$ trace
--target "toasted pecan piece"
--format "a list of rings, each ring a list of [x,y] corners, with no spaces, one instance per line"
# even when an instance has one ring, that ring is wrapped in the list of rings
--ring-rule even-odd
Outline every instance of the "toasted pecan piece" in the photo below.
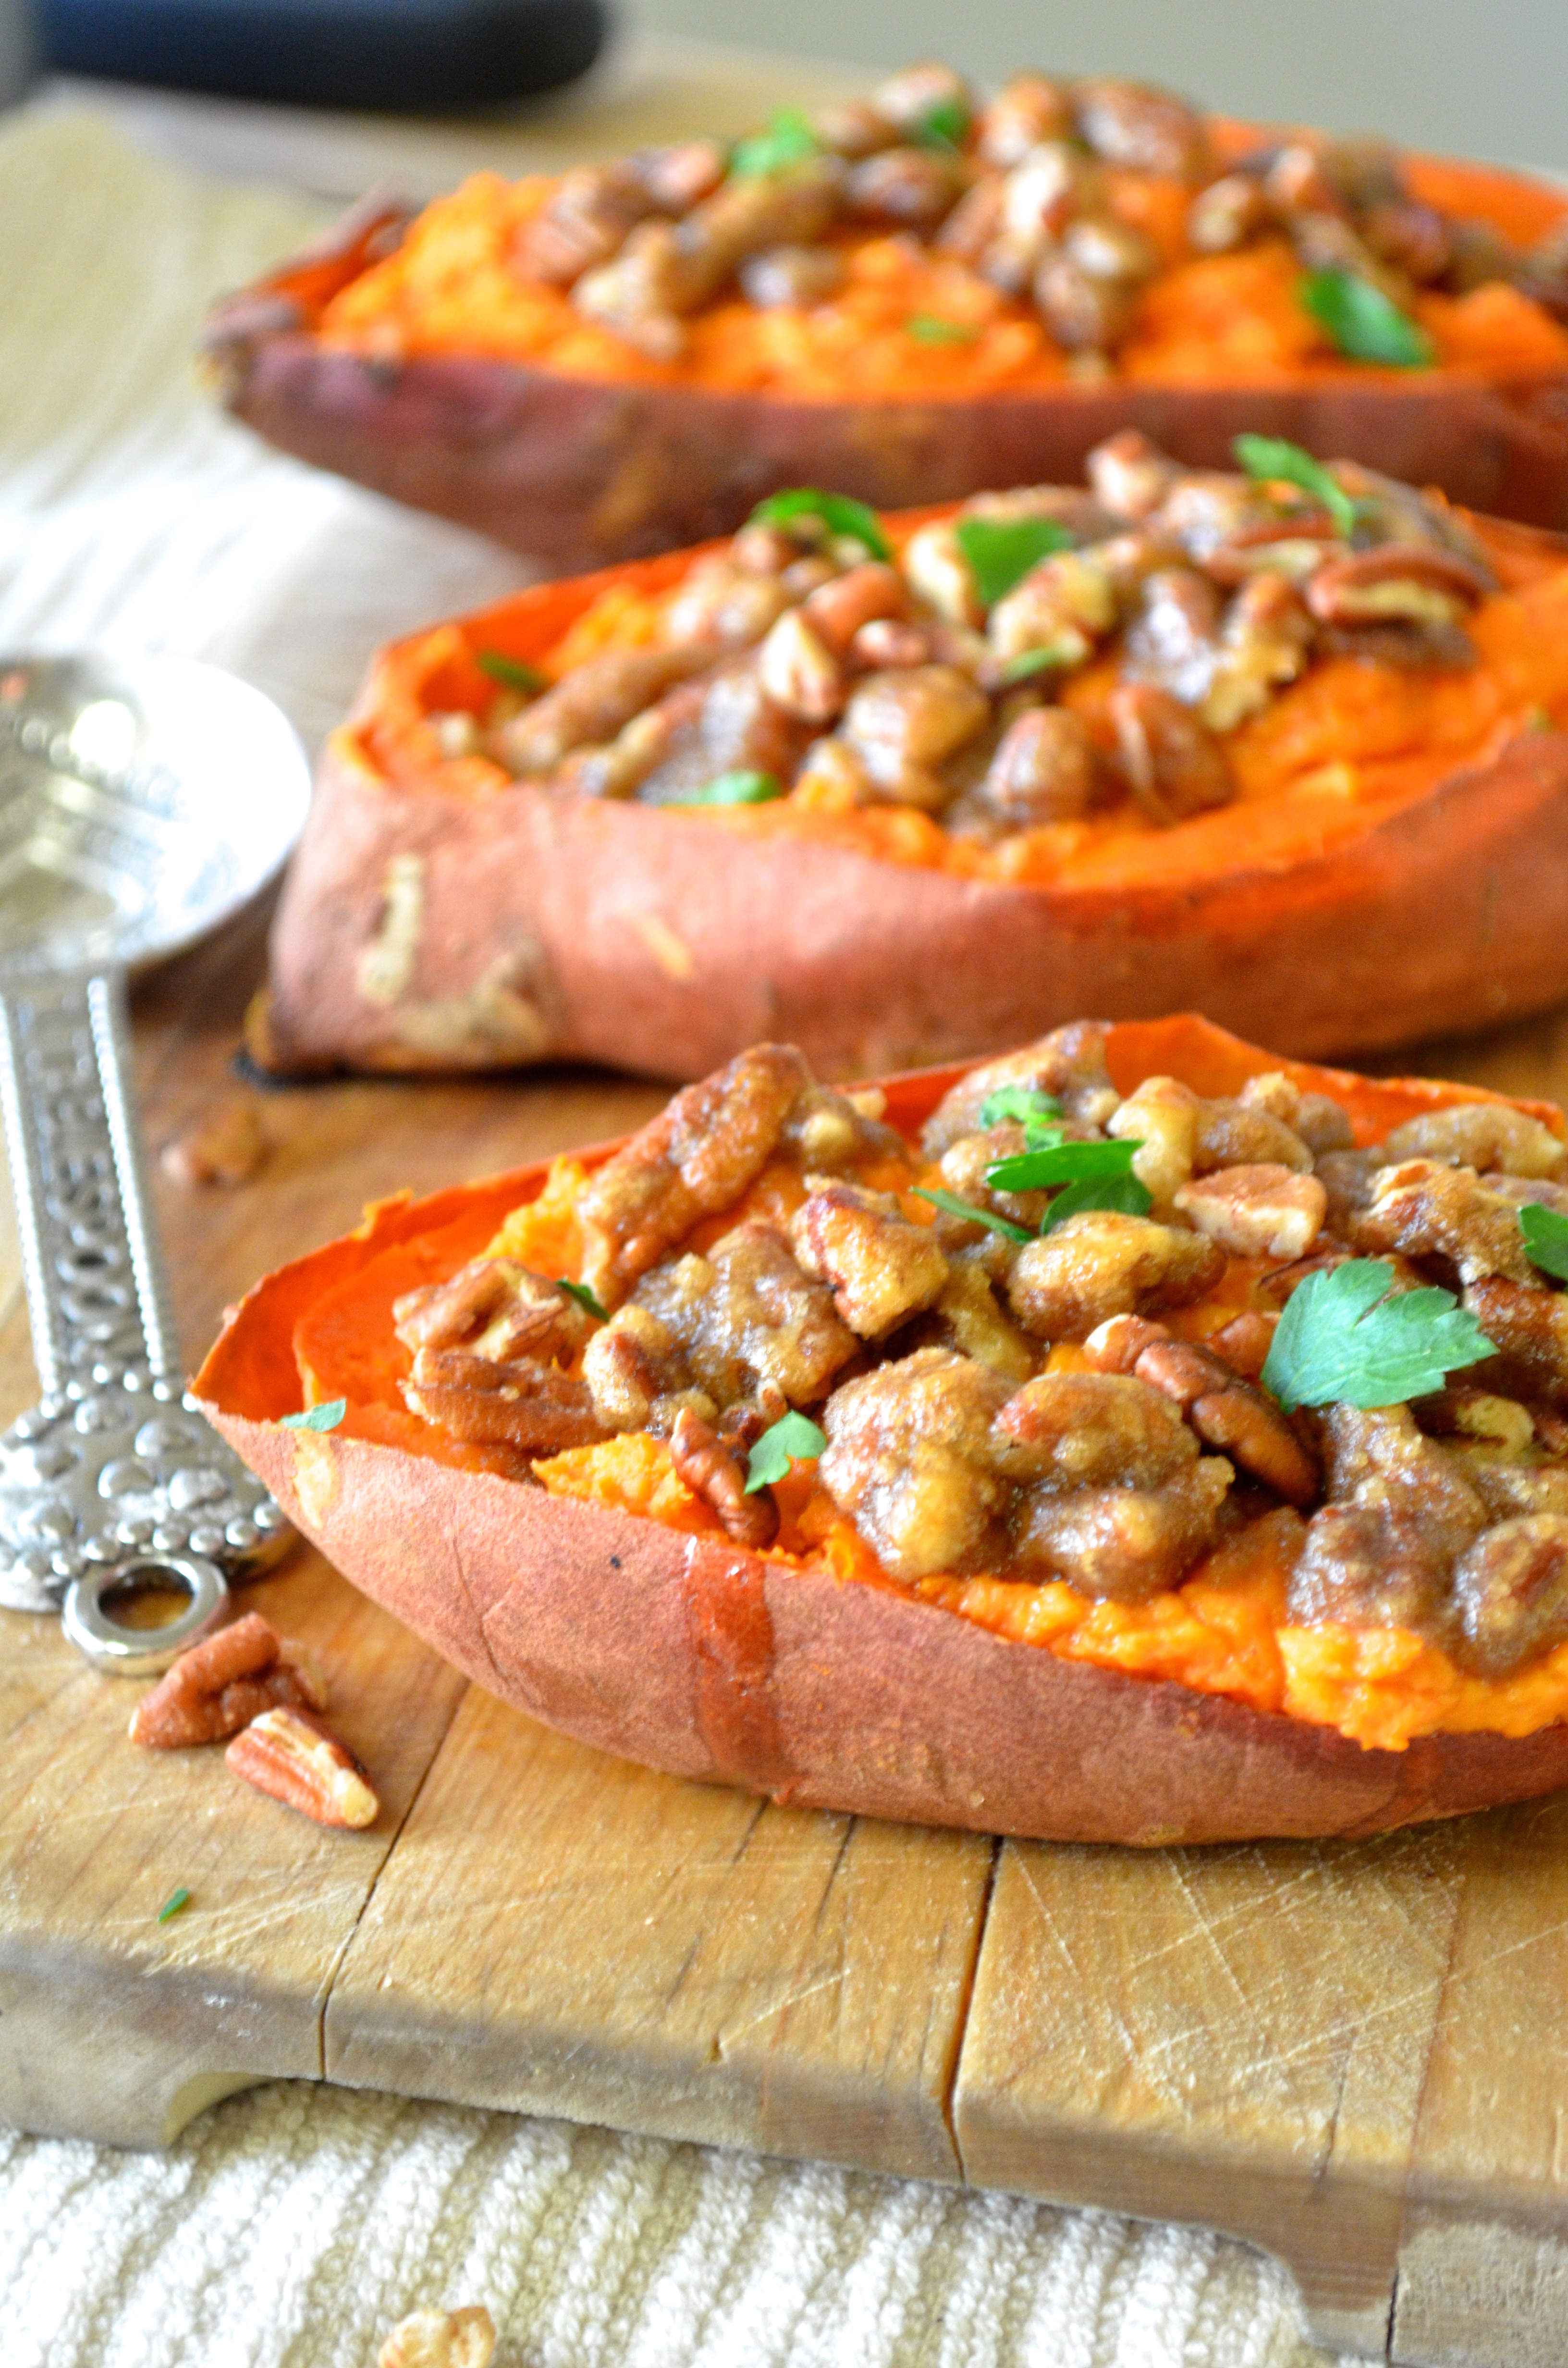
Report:
[[[282,1637],[262,1615],[252,1611],[187,1649],[138,1702],[129,1723],[130,1740],[143,1748],[160,1749],[193,1747],[231,1736],[267,1709],[278,1707],[320,1712],[326,1707],[327,1689],[320,1668],[305,1648]]]

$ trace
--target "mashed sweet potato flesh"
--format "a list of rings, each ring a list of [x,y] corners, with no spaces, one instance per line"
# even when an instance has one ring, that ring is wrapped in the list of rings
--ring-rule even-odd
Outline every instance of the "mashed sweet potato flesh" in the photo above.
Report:
[[[913,1589],[926,1603],[1007,1639],[1134,1678],[1167,1681],[1335,1729],[1365,1748],[1402,1751],[1417,1736],[1484,1730],[1517,1737],[1568,1718],[1568,1644],[1503,1679],[1469,1676],[1437,1648],[1407,1630],[1290,1625],[1286,1612],[1288,1515],[1268,1515],[1225,1542],[1176,1588],[1137,1604],[1090,1600],[1064,1584],[984,1575],[928,1577]],[[505,1256],[551,1277],[579,1280],[584,1244],[574,1211],[587,1175],[580,1161],[563,1156],[552,1162],[541,1190],[494,1225],[489,1204],[413,1241],[396,1243],[315,1299],[295,1324],[294,1351],[308,1405],[347,1397],[344,1433],[477,1469],[492,1468],[484,1450],[460,1446],[403,1408],[399,1385],[411,1362],[393,1328],[392,1303],[406,1291],[447,1276],[476,1254]],[[716,1515],[677,1476],[665,1441],[634,1432],[536,1462],[535,1475],[551,1494],[656,1521],[687,1533],[723,1535]],[[782,1526],[769,1562],[825,1567],[837,1580],[904,1592],[814,1479],[815,1464],[803,1460],[776,1489]],[[1264,1262],[1235,1259],[1211,1294],[1171,1318],[1172,1328],[1199,1339],[1252,1304]],[[788,1214],[780,1198],[800,1188],[789,1170],[766,1169],[742,1204],[706,1224],[710,1239],[744,1216]],[[1051,1350],[1051,1369],[1069,1370],[1082,1355],[1070,1345]],[[921,1202],[907,1200],[906,1213],[930,1215]],[[879,1170],[876,1186],[890,1190],[897,1179]]]
[[[955,836],[914,806],[838,803],[819,780],[765,805],[687,810],[699,825],[754,838],[803,837],[888,862],[1012,884],[1064,890],[1200,884],[1251,866],[1280,870],[1342,848],[1456,774],[1488,765],[1508,743],[1534,728],[1568,728],[1568,568],[1479,521],[1471,521],[1492,552],[1503,587],[1467,621],[1480,664],[1451,671],[1406,670],[1344,657],[1316,664],[1223,741],[1236,790],[1233,803],[1168,827],[1156,827],[1130,799],[1081,819],[1014,833],[993,846]],[[429,718],[459,709],[483,716],[496,694],[477,656],[490,651],[534,665],[553,681],[593,656],[656,641],[668,592],[693,561],[688,552],[627,573],[598,589],[560,586],[561,601],[541,611],[521,607],[509,632],[506,609],[439,627],[395,646],[379,665],[357,719],[342,736],[346,753],[394,787],[435,788],[460,799],[504,794],[516,788],[509,775],[486,757],[446,757]],[[1081,711],[1098,738],[1111,745],[1104,705],[1116,676],[1106,663],[1091,665],[1065,687],[1062,704]],[[914,529],[893,520],[895,540]]]
[[[568,290],[524,276],[513,258],[519,233],[558,186],[547,176],[510,182],[484,172],[425,208],[395,252],[360,273],[326,305],[317,332],[325,345],[388,359],[457,353],[538,365],[569,378],[698,385],[720,393],[770,393],[809,402],[887,398],[940,402],[1049,386],[1067,377],[1068,362],[1030,304],[1005,296],[973,271],[909,240],[883,233],[841,233],[831,240],[847,267],[842,292],[818,305],[760,310],[736,297],[718,300],[690,318],[687,348],[677,362],[656,361],[575,310]],[[1117,367],[1125,377],[1170,383],[1269,384],[1286,377],[1366,375],[1369,366],[1342,357],[1300,302],[1301,269],[1284,240],[1267,240],[1233,255],[1195,256],[1184,236],[1188,189],[1154,175],[1109,174],[1112,207],[1153,241],[1163,262]],[[1568,368],[1568,333],[1533,301],[1500,282],[1459,298],[1423,294],[1415,308],[1441,369],[1497,377]],[[1515,235],[1536,236],[1565,210],[1559,194],[1517,176],[1437,160],[1408,159],[1411,182],[1422,195]],[[944,324],[937,341],[910,323]]]

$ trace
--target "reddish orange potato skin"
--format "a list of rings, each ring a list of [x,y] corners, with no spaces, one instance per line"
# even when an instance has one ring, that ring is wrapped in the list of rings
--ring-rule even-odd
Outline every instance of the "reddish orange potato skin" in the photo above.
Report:
[[[250,1033],[263,1065],[296,1075],[339,1065],[395,1071],[474,1067],[551,1058],[588,1060],[672,1080],[699,1076],[763,1036],[796,1042],[823,1076],[863,1075],[995,1051],[1092,1009],[1113,1019],[1194,1007],[1301,1055],[1377,1048],[1549,1007],[1568,990],[1562,882],[1568,874],[1568,734],[1532,732],[1483,768],[1459,774],[1340,848],[1281,871],[1243,860],[1198,885],[1059,889],[992,883],[887,862],[804,837],[743,838],[699,818],[630,803],[561,800],[524,784],[472,803],[411,785],[390,790],[343,735],[330,742],[272,936],[268,995]],[[367,951],[384,923],[390,866],[409,855],[423,860],[421,935],[404,986],[389,1001],[364,993]]]
[[[377,234],[400,219],[396,208],[371,206],[352,215],[322,245],[214,308],[204,331],[206,354],[226,405],[274,445],[392,496],[476,529],[557,570],[584,570],[733,531],[766,494],[800,483],[827,485],[886,509],[953,500],[987,487],[1079,479],[1087,451],[1117,430],[1136,426],[1187,465],[1230,468],[1233,437],[1244,429],[1290,438],[1318,453],[1349,457],[1498,515],[1568,530],[1568,376],[1543,371],[1486,381],[1461,371],[1233,385],[1075,384],[952,400],[804,401],[689,385],[598,381],[481,355],[430,354],[395,361],[322,346],[312,326],[327,301],[363,268]]]
[[[1273,1836],[1358,1835],[1531,1796],[1568,1783],[1568,1725],[1517,1740],[1485,1735],[1425,1736],[1400,1754],[1365,1750],[1335,1731],[1168,1684],[1119,1676],[1001,1638],[915,1599],[788,1566],[716,1542],[355,1439],[284,1430],[276,1418],[299,1403],[290,1344],[293,1318],[323,1289],[381,1249],[489,1201],[499,1216],[542,1183],[540,1167],[412,1202],[383,1204],[370,1226],[269,1276],[234,1310],[195,1384],[207,1412],[303,1529],[354,1581],[486,1689],[580,1741],[672,1772],[839,1811],[1067,1841],[1169,1845]],[[1189,1017],[1114,1030],[1109,1065],[1123,1091],[1156,1070],[1181,1075],[1205,1092],[1229,1090],[1278,1059]],[[1493,1096],[1425,1081],[1371,1082],[1297,1067],[1298,1083],[1347,1096],[1365,1140],[1422,1109]],[[892,1084],[889,1115],[916,1125],[953,1080],[951,1070]],[[1524,1104],[1561,1131],[1560,1114]]]

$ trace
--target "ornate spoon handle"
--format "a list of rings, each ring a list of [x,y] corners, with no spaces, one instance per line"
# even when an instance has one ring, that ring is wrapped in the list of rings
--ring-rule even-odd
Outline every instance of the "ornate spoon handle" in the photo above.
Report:
[[[9,977],[0,988],[0,1099],[15,1192],[29,1319],[43,1397],[0,1439],[0,1603],[24,1610],[55,1609],[72,1582],[106,1584],[125,1565],[190,1554],[209,1558],[230,1579],[252,1575],[275,1558],[290,1535],[279,1508],[186,1398],[129,1084],[122,973],[97,969]]]

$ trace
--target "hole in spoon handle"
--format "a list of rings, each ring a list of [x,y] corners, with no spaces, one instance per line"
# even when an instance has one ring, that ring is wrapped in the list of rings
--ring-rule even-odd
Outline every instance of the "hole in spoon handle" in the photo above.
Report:
[[[123,973],[103,968],[8,983],[0,993],[0,1101],[10,1160],[35,1360],[45,1395],[88,1378],[97,1365],[175,1372],[180,1364],[152,1213],[131,1089]]]

